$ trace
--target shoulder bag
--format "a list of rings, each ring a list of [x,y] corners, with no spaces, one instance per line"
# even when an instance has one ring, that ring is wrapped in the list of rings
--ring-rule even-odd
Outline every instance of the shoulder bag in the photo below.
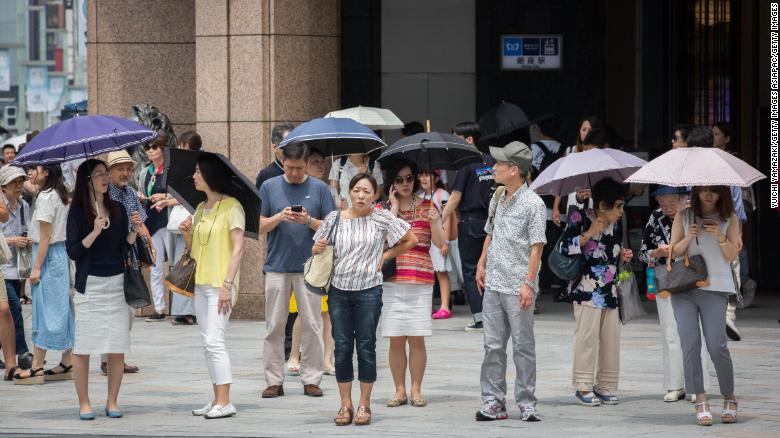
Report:
[[[30,245],[22,248],[17,248],[17,259],[18,277],[21,279],[26,279],[30,276],[32,268],[32,251]],[[20,215],[23,228],[23,237],[27,237],[27,230],[28,228],[26,224],[24,210],[24,205],[20,202]]]
[[[124,252],[124,288],[125,300],[130,307],[136,309],[150,305],[149,290],[140,270],[140,265],[135,263],[136,257],[134,253],[136,250],[135,245],[123,244]]]
[[[332,229],[330,231],[328,238],[329,243],[322,252],[311,256],[304,264],[304,282],[306,287],[309,291],[318,295],[323,296],[328,293],[333,275],[334,265],[334,251],[338,229],[340,216],[341,212],[337,212]]]
[[[562,280],[575,281],[579,281],[582,276],[585,263],[585,258],[584,254],[580,254],[571,256],[562,254],[561,252],[565,230],[555,243],[555,246],[548,256],[547,262],[551,271]]]
[[[193,297],[194,294],[196,269],[197,265],[195,259],[191,257],[191,248],[186,248],[182,255],[176,263],[170,270],[164,281],[164,285],[169,288],[172,292],[188,297]],[[212,222],[207,240],[210,240],[211,231],[214,227]],[[201,204],[196,211],[194,216],[197,216],[202,204]],[[193,233],[196,232],[193,225]]]

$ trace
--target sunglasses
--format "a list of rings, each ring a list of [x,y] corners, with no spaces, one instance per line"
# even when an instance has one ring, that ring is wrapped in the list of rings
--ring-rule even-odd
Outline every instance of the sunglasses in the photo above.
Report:
[[[148,151],[152,149],[156,149],[155,150],[160,148],[160,146],[156,144],[145,144],[144,147],[145,151]]]
[[[398,184],[411,183],[415,180],[415,176],[413,175],[408,175],[406,176],[396,176],[394,179],[394,183]]]

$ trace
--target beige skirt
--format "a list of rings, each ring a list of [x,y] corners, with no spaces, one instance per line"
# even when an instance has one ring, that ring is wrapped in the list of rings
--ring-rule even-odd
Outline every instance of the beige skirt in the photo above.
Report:
[[[78,354],[130,353],[130,328],[131,308],[127,305],[124,295],[124,273],[110,277],[104,277],[88,276],[84,293],[75,292],[74,297],[75,329],[75,339],[73,353]]]

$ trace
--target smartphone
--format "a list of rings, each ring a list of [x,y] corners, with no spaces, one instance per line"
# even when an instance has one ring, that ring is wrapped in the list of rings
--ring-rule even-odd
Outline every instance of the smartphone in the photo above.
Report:
[[[714,220],[708,219],[704,219],[702,222],[702,226],[706,226],[709,225],[714,226],[718,226],[718,222],[717,222]]]
[[[303,208],[302,205],[293,205],[292,204],[291,209],[292,212],[301,213]]]

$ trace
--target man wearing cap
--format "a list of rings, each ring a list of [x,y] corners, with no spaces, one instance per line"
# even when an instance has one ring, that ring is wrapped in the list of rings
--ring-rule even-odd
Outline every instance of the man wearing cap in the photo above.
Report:
[[[29,206],[21,197],[23,183],[28,177],[25,171],[19,167],[5,164],[0,170],[0,184],[3,194],[3,205],[8,214],[7,220],[0,219],[0,225],[12,254],[11,260],[2,267],[9,305],[14,322],[16,337],[16,352],[20,368],[26,369],[31,366],[32,355],[29,351],[24,332],[24,322],[20,297],[23,293],[22,280],[19,276],[17,261],[17,253],[18,249],[31,246],[32,242],[27,236],[28,223],[31,217]]]
[[[537,421],[541,420],[535,409],[537,400],[535,396],[536,368],[533,311],[539,288],[538,278],[543,248],[546,241],[546,208],[542,199],[531,190],[526,183],[532,168],[532,150],[525,144],[514,140],[503,148],[490,147],[490,153],[496,161],[493,170],[495,181],[505,186],[497,189],[490,203],[488,219],[485,226],[487,235],[477,267],[476,280],[483,297],[484,356],[480,378],[483,407],[476,415],[477,421],[485,421],[506,419],[506,345],[511,336],[516,373],[514,398],[522,413],[522,421]]]
[[[125,150],[109,152],[106,160],[108,168],[110,181],[108,191],[110,198],[115,201],[121,203],[124,207],[128,215],[128,224],[133,223],[133,218],[139,219],[141,223],[140,234],[150,235],[144,224],[146,217],[146,213],[140,203],[137,192],[129,186],[135,166],[135,162]],[[101,369],[105,376],[107,373],[107,354],[101,355]],[[125,364],[124,369],[124,373],[137,373],[140,369],[136,366]],[[134,315],[131,310],[130,319],[131,323],[130,328],[134,319]]]

